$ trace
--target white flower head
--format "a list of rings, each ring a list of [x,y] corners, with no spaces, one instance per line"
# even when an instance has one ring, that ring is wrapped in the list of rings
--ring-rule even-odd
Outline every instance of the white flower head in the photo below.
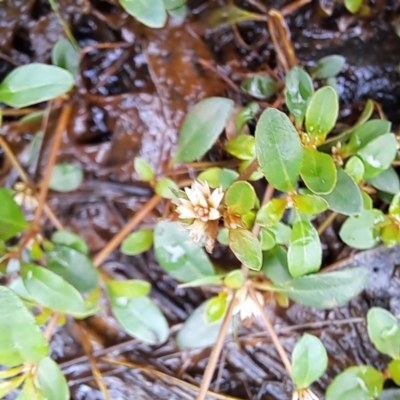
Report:
[[[37,198],[36,198],[34,194],[34,190],[26,185],[26,184],[22,182],[19,182],[14,185],[13,189],[15,190],[14,199],[17,204],[21,206],[24,205],[28,210],[32,210],[36,208],[38,204]]]
[[[304,389],[296,389],[293,393],[292,400],[319,400],[317,396],[308,388]]]
[[[256,303],[255,303],[250,295],[246,286],[242,286],[236,293],[236,298],[238,303],[235,307],[233,311],[233,315],[239,314],[242,321],[252,317],[257,317],[261,315],[261,313]],[[264,304],[264,299],[261,293],[255,291],[258,302],[263,306]]]
[[[204,233],[207,229],[209,221],[217,221],[221,216],[219,208],[224,195],[222,188],[218,188],[212,191],[209,186],[208,183],[200,181],[194,181],[191,188],[185,188],[185,193],[188,199],[182,198],[174,199],[174,202],[177,206],[176,212],[178,213],[180,219],[189,219],[194,221],[187,227],[190,231],[190,236],[195,242],[199,241]]]

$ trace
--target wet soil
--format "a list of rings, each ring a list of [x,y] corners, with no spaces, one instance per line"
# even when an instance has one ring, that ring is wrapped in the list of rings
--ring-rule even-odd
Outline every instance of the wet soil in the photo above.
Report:
[[[163,173],[176,145],[179,127],[185,114],[200,99],[212,96],[229,96],[240,107],[250,99],[221,77],[225,76],[238,85],[248,75],[276,67],[276,53],[264,22],[245,22],[239,25],[245,48],[229,26],[209,28],[205,15],[223,1],[189,0],[189,18],[182,24],[173,19],[161,30],[147,29],[125,14],[115,0],[58,0],[61,12],[84,51],[76,90],[72,98],[73,110],[58,161],[79,163],[85,171],[85,182],[78,191],[65,195],[51,194],[49,202],[66,227],[80,234],[87,242],[93,254],[103,248],[125,223],[151,196],[152,190],[140,181],[133,168],[133,157],[142,156],[159,174]],[[177,283],[162,271],[151,252],[135,257],[128,257],[115,252],[103,266],[104,271],[113,276],[144,279],[152,283],[151,295],[167,317],[171,327],[171,338],[166,344],[157,347],[144,344],[125,335],[106,310],[98,316],[86,320],[82,325],[92,340],[94,355],[135,363],[146,368],[130,368],[100,360],[99,365],[113,400],[142,399],[195,399],[195,391],[170,377],[199,385],[211,349],[183,352],[174,344],[174,333],[193,310],[210,295],[205,289],[178,289]],[[315,0],[286,16],[299,62],[309,67],[325,54],[344,54],[347,63],[338,80],[341,103],[341,120],[345,125],[357,117],[365,100],[371,98],[381,103],[384,111],[397,128],[400,123],[400,76],[398,72],[400,39],[396,34],[399,25],[400,5],[395,1],[370,1],[370,15],[364,18],[350,16],[339,1]],[[330,380],[347,366],[364,363],[383,368],[386,361],[370,344],[362,318],[372,305],[384,306],[394,313],[400,313],[400,273],[397,268],[400,251],[379,248],[343,262],[339,267],[359,264],[371,271],[373,278],[367,290],[347,305],[332,311],[320,311],[293,305],[286,311],[270,305],[268,310],[282,336],[285,348],[290,352],[302,332],[306,331],[321,337],[329,353],[330,367],[314,389],[321,397]],[[239,399],[290,400],[292,387],[277,354],[260,321],[254,321],[253,325],[239,329],[239,344],[228,338],[211,388]],[[0,81],[17,65],[33,62],[50,62],[52,47],[64,32],[46,0],[3,0],[0,4]],[[58,329],[52,342],[53,355],[60,363],[68,378],[73,400],[102,399],[81,344],[80,333],[70,320],[64,327]],[[29,146],[35,133],[41,130],[41,123],[20,124],[15,118],[6,118],[0,131],[32,176],[39,178],[45,166],[50,142],[60,112],[54,105],[45,134],[44,146],[37,170],[28,166]],[[326,266],[350,253],[338,239],[336,224],[324,233],[324,253]],[[0,152],[0,185],[12,186],[18,176]],[[260,7],[281,9],[291,2],[259,0],[257,8],[251,0],[236,3],[254,12],[260,12]],[[143,226],[152,227],[164,211],[160,207],[143,221]],[[211,161],[221,160],[221,150],[216,146],[206,158]],[[206,68],[199,61],[204,60],[214,68]],[[216,257],[227,256],[217,248]],[[49,234],[52,225],[45,221]],[[321,325],[306,325],[321,320]],[[283,77],[283,71],[277,70],[278,76]]]

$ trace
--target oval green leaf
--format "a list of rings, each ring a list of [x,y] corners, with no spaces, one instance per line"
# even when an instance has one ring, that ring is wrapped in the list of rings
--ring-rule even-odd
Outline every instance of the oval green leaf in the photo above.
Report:
[[[227,299],[225,295],[221,295],[223,296],[218,296],[211,298],[207,305],[205,312],[206,320],[209,324],[213,323],[221,319],[224,315],[226,311],[227,307]]]
[[[245,265],[249,268],[257,271],[261,269],[262,265],[262,252],[260,243],[253,233],[247,230],[238,228],[236,229],[229,229],[229,246],[239,261]]]
[[[275,239],[273,233],[266,229],[262,229],[260,230],[260,234],[259,236],[262,250],[265,251],[272,249],[275,245]]]
[[[398,387],[400,384],[400,360],[392,360],[390,363],[388,368],[390,375],[392,379],[396,384]]]
[[[226,151],[230,154],[241,160],[252,160],[256,157],[255,150],[255,140],[254,136],[249,135],[245,134],[240,134],[228,142],[225,148]]]
[[[363,3],[363,1],[361,0],[344,0],[344,4],[347,10],[353,14],[357,13],[360,9]]]
[[[269,98],[274,95],[277,91],[279,87],[278,82],[274,79],[268,76],[262,76],[259,75],[248,78],[242,84],[241,88],[247,93],[253,97],[260,100],[264,100]]]
[[[132,16],[145,25],[151,28],[162,28],[166,24],[167,18],[167,12],[165,8],[163,0],[153,0],[150,2],[146,0],[118,0],[126,12]]]
[[[80,55],[78,51],[74,47],[70,41],[64,38],[62,38],[55,44],[52,50],[52,63],[57,66],[69,71],[75,78],[79,72],[80,60]]]
[[[151,288],[151,286],[148,282],[140,280],[123,280],[125,281],[117,280],[107,280],[106,283],[107,290],[111,295],[112,298],[117,297],[138,298],[144,296],[148,294]]]
[[[13,237],[17,234],[23,231],[28,228],[28,224],[17,203],[16,203],[8,190],[4,188],[0,188],[0,240],[7,240]]]
[[[158,181],[155,187],[155,191],[158,195],[167,199],[172,199],[177,197],[175,193],[179,191],[179,188],[176,183],[172,180],[168,178],[162,178],[162,179]]]
[[[40,388],[46,399],[51,400],[70,400],[70,395],[69,388],[66,380],[57,363],[49,357],[45,357],[39,364],[37,370],[37,379]]]
[[[329,206],[326,200],[318,196],[312,195],[307,195],[309,194],[303,195],[298,194],[293,196],[293,204],[294,208],[308,214],[313,215],[321,213],[328,209]]]
[[[222,187],[222,190],[226,190],[239,176],[238,172],[228,169],[223,169],[216,167],[212,167],[202,172],[198,175],[198,179],[204,182],[207,182],[211,188]]]
[[[136,172],[139,176],[142,181],[149,182],[153,180],[155,176],[153,171],[151,167],[143,158],[137,157],[134,160],[134,167]]]
[[[69,164],[59,164],[55,165],[52,171],[49,185],[50,189],[61,192],[70,192],[78,189],[81,184],[83,180],[83,172],[80,166]]]
[[[123,242],[121,246],[121,253],[128,255],[136,255],[144,252],[148,250],[152,247],[153,243],[153,230],[148,229],[139,230],[134,232],[126,238]]]
[[[313,78],[320,79],[326,79],[334,77],[338,75],[341,71],[346,61],[344,57],[339,55],[330,55],[325,57],[324,57],[318,61],[317,65],[312,69],[311,73]]]
[[[389,167],[388,169],[381,173],[368,180],[368,183],[377,189],[384,192],[389,193],[394,195],[400,192],[400,182],[399,177],[393,167]]]
[[[364,165],[360,158],[354,156],[349,159],[347,163],[346,162],[345,170],[353,179],[356,183],[360,183],[363,178],[365,170]]]
[[[253,119],[256,115],[259,109],[259,104],[256,102],[252,102],[247,105],[238,111],[235,118],[235,125],[238,134],[241,134],[243,129],[245,125]]]
[[[236,214],[241,215],[245,214],[253,209],[255,205],[256,199],[256,194],[253,187],[247,182],[241,181],[237,181],[227,190],[225,200],[230,212]]]
[[[287,198],[282,198],[280,199],[277,198],[270,200],[267,204],[263,205],[257,213],[256,221],[260,226],[268,228],[273,226],[277,224],[281,220],[287,205]]]
[[[225,278],[224,281],[224,285],[229,288],[234,289],[238,289],[243,286],[244,280],[243,272],[239,269],[240,270],[235,270],[230,272]]]
[[[64,230],[59,230],[61,231],[57,231],[52,235],[51,240],[54,244],[57,244],[69,247],[78,251],[83,254],[88,255],[89,253],[89,249],[87,245],[83,239],[78,235],[72,232]]]
[[[262,271],[266,277],[276,284],[284,283],[293,279],[289,272],[287,258],[287,253],[285,249],[281,246],[275,246],[274,248],[268,251],[263,252],[263,260]]]

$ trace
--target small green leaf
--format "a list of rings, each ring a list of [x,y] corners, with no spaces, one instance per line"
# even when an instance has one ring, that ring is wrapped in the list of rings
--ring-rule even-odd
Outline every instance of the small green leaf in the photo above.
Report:
[[[238,228],[236,229],[229,229],[229,245],[231,249],[235,255],[239,260],[241,262],[249,268],[257,271],[261,269],[262,263],[262,254],[261,245],[253,233],[247,230]]]
[[[207,182],[211,188],[217,188],[221,186],[222,190],[226,190],[239,176],[238,172],[228,169],[222,169],[217,167],[213,167],[204,171],[198,175],[198,179],[204,182]]]
[[[223,296],[218,296],[211,298],[207,305],[205,312],[206,320],[209,324],[213,323],[221,319],[224,315],[226,311],[227,307],[227,300],[226,295],[221,295]]]
[[[0,188],[0,205],[1,203],[0,212],[0,240],[7,240],[13,237],[28,228],[28,224],[23,215],[19,206],[14,200],[7,189],[3,188]]]
[[[339,233],[340,238],[348,245],[357,249],[368,249],[376,246],[379,242],[379,236],[374,232],[375,220],[375,213],[371,210],[363,210],[361,214],[352,216],[347,219],[342,226]]]
[[[293,226],[291,239],[288,252],[288,262],[289,270],[292,276],[297,278],[307,274],[317,272],[320,268],[322,260],[322,249],[318,233],[309,220],[294,222]]]
[[[34,378],[30,373],[25,379],[23,387],[18,396],[15,400],[46,400],[41,390],[35,386]]]
[[[38,161],[38,159],[40,155],[40,151],[42,146],[44,136],[42,131],[36,133],[32,140],[30,144],[29,153],[29,157],[28,164],[31,166],[35,166]]]
[[[296,122],[296,126],[301,127],[305,116],[308,104],[314,92],[313,83],[311,78],[308,73],[301,68],[297,67],[293,67],[289,72],[286,77],[285,99],[287,107],[294,118]]]
[[[344,0],[344,4],[346,8],[350,13],[355,14],[359,11],[363,3],[363,0]]]
[[[275,246],[274,248],[268,251],[263,252],[263,260],[262,271],[266,277],[276,284],[280,284],[289,281],[293,279],[289,272],[287,258],[287,252],[283,247],[279,246]]]
[[[399,178],[396,172],[393,167],[389,167],[388,169],[368,180],[368,183],[377,189],[384,192],[389,193],[394,195],[400,192],[400,183]]]
[[[82,293],[89,292],[95,289],[99,283],[99,274],[97,269],[92,262],[88,255],[81,252],[73,248],[62,245],[56,245],[55,249],[46,253],[46,260],[48,269],[54,273],[64,278],[69,283]]]
[[[226,151],[230,154],[241,160],[254,160],[255,156],[255,140],[254,136],[249,135],[245,134],[239,134],[238,136],[228,142],[225,148]]]
[[[400,383],[400,360],[392,360],[389,365],[389,367],[388,369],[392,379],[399,387]]]
[[[337,182],[332,192],[327,195],[321,195],[328,203],[331,210],[344,215],[356,215],[361,213],[363,209],[363,201],[360,189],[351,177],[340,167],[336,167],[337,171]]]
[[[257,213],[256,221],[260,226],[268,228],[273,226],[277,224],[281,219],[283,215],[287,205],[287,197],[279,199],[277,198],[271,200],[263,206],[260,209]]]
[[[168,324],[164,316],[158,307],[146,296],[135,298],[124,297],[115,296],[112,291],[107,291],[110,297],[111,307],[114,316],[128,334],[138,339],[150,344],[158,344],[163,343],[167,340],[169,333],[169,329]]]
[[[303,305],[320,309],[332,309],[344,304],[361,292],[367,285],[369,278],[369,273],[366,269],[360,268],[350,268],[345,270],[310,275],[295,279],[270,287],[270,289],[286,295],[296,302]]]
[[[55,44],[52,50],[52,63],[57,66],[69,71],[75,78],[79,72],[80,62],[80,55],[78,51],[74,47],[70,41],[64,38],[62,38]]]
[[[126,238],[123,242],[121,246],[121,253],[128,255],[136,255],[144,252],[148,250],[152,247],[153,243],[153,230],[148,229],[139,230],[134,232]]]
[[[87,245],[83,239],[78,235],[72,232],[64,230],[60,230],[53,233],[51,240],[54,244],[57,244],[66,246],[76,250],[81,253],[87,255],[89,254],[89,249]]]
[[[172,180],[168,178],[162,178],[162,179],[158,181],[155,187],[155,191],[158,195],[167,199],[172,199],[176,197],[176,195],[174,191],[176,192],[180,190],[176,183]]]
[[[83,180],[83,172],[80,166],[69,164],[59,164],[55,165],[52,171],[49,185],[50,189],[61,192],[69,192],[78,189],[81,184]]]
[[[41,305],[61,313],[67,313],[71,314],[84,312],[85,310],[83,299],[79,292],[62,278],[46,268],[27,264],[23,264],[21,268],[21,273],[26,290],[32,298],[34,300]]]
[[[40,388],[44,395],[46,399],[51,400],[70,400],[70,395],[69,388],[66,380],[57,363],[53,361],[50,357],[46,357],[39,363],[37,371],[37,379]]]
[[[256,194],[253,187],[247,182],[243,181],[238,181],[231,186],[226,193],[226,204],[228,207],[230,212],[240,215],[246,214],[254,208],[256,200]]]
[[[0,379],[4,379],[14,377],[19,374],[21,373],[24,368],[23,364],[22,366],[20,366],[0,371]]]
[[[151,167],[143,158],[137,157],[134,160],[134,167],[136,172],[139,176],[142,181],[149,182],[153,180],[154,180],[155,176],[153,171]]]
[[[0,85],[0,101],[11,107],[22,108],[53,99],[69,91],[74,85],[74,78],[72,74],[64,69],[50,65],[35,63],[24,65],[16,68],[9,74],[5,78]]]
[[[167,12],[165,8],[163,0],[152,0],[151,3],[145,0],[118,0],[126,12],[132,16],[145,25],[151,28],[162,28],[166,24],[167,18]]]
[[[317,194],[329,194],[334,190],[337,180],[337,170],[334,162],[331,156],[329,155],[310,148],[304,148],[303,161],[301,172],[301,177],[308,188],[313,192]]]
[[[366,210],[372,210],[373,208],[373,201],[372,199],[366,192],[362,191],[361,192],[363,200],[363,208]]]
[[[214,271],[213,266],[203,249],[198,244],[193,242],[189,237],[188,231],[178,223],[174,222],[168,222],[160,221],[157,225],[154,232],[154,246],[155,254],[161,266],[174,278],[183,282],[189,282],[212,275],[214,275]]]
[[[184,21],[188,14],[188,9],[187,5],[182,5],[184,6],[171,10],[167,10],[169,15],[174,18],[178,19],[181,23]]]
[[[224,281],[224,285],[229,288],[234,289],[238,289],[243,286],[244,280],[243,272],[239,269],[240,270],[235,270],[230,272],[225,278]]]
[[[268,229],[270,231],[274,234],[275,240],[277,244],[287,245],[290,241],[291,233],[291,228],[287,225],[283,224],[285,223],[278,222],[277,224],[273,226]]]
[[[0,364],[9,367],[13,367],[26,362],[36,363],[48,355],[49,351],[49,346],[36,323],[34,318],[30,312],[26,309],[22,301],[13,291],[3,286],[0,286],[0,302],[3,306],[0,309]]]
[[[151,286],[148,282],[140,280],[123,280],[125,281],[117,280],[107,280],[106,285],[108,293],[114,297],[118,297],[137,298],[144,296],[148,294],[151,288]]]
[[[346,61],[344,57],[339,55],[331,55],[324,57],[318,61],[317,65],[312,69],[311,74],[313,78],[320,79],[326,79],[337,76],[341,71]]]
[[[260,234],[260,241],[262,250],[265,251],[272,249],[275,245],[275,240],[274,236],[271,232],[266,229],[261,229]]]
[[[323,212],[328,209],[329,205],[328,205],[327,201],[320,197],[315,195],[302,195],[298,194],[293,196],[293,204],[294,208],[311,215],[319,214]]]
[[[394,359],[399,360],[400,358],[400,326],[395,316],[393,316],[390,312],[378,307],[373,307],[368,311],[367,318],[368,333],[371,340],[378,351],[389,356]]]
[[[390,205],[389,210],[389,214],[392,216],[398,218],[396,219],[400,219],[400,193],[397,193],[393,198]]]
[[[228,4],[217,8],[209,17],[208,22],[211,27],[215,27],[222,24],[230,24],[230,25],[239,23],[243,21],[251,21],[258,20],[263,17],[262,15],[250,12],[232,4]]]
[[[363,162],[358,157],[354,156],[347,161],[345,168],[345,171],[353,178],[356,183],[360,183],[363,178],[365,170]]]
[[[256,115],[259,109],[259,104],[256,102],[252,102],[247,105],[238,111],[235,118],[235,124],[238,134],[242,134],[241,133],[245,125],[253,119]]]
[[[202,278],[197,279],[184,284],[181,284],[177,287],[181,288],[198,287],[210,285],[221,285],[225,276],[225,274],[217,274],[215,275],[209,276]]]
[[[183,123],[180,133],[177,152],[175,158],[175,162],[191,162],[203,156],[213,145],[223,130],[233,110],[234,102],[230,99],[219,97],[213,97],[203,100],[196,104],[186,117]]]
[[[307,334],[304,334],[300,340],[296,344],[293,350],[292,356],[293,376],[293,380],[298,388],[306,388],[319,379],[324,373],[328,365],[328,357],[324,346],[320,339],[315,336]]]
[[[206,321],[205,314],[206,309],[210,300],[208,300],[202,304],[190,314],[189,318],[185,322],[182,328],[178,333],[176,339],[176,343],[180,348],[189,349],[205,348],[213,345],[217,339],[223,320],[222,318],[219,320],[211,324]],[[233,331],[233,323],[231,322],[228,329],[228,334]]]
[[[259,75],[248,78],[242,84],[241,88],[247,93],[253,97],[260,100],[264,100],[269,98],[274,95],[277,91],[279,87],[278,82],[272,78],[268,76],[262,76]]]
[[[338,100],[338,96],[335,90],[331,87],[325,86],[316,91],[311,99],[306,111],[305,124],[306,129],[313,143],[320,144],[324,142],[326,136],[332,129],[335,125],[338,115],[339,107]]]
[[[384,244],[389,247],[391,247],[395,246],[398,242],[399,229],[396,224],[391,224],[387,226],[385,226],[382,230],[381,235],[381,239]]]
[[[218,242],[224,245],[229,245],[229,232],[228,228],[223,228],[218,232],[217,237]]]
[[[262,170],[268,181],[277,189],[285,192],[293,190],[297,182],[303,159],[303,148],[300,141],[298,133],[286,115],[276,109],[270,108],[264,111],[259,120],[256,129],[256,153]]]
[[[368,143],[366,146],[361,149],[357,153],[364,163],[365,169],[365,179],[368,180],[381,173],[390,167],[396,156],[397,148],[397,142],[394,134],[389,133],[382,135]]]
[[[382,391],[385,377],[382,373],[371,367],[362,365],[364,366],[358,366],[350,367],[336,377],[330,385],[326,393],[326,400],[373,400]]]

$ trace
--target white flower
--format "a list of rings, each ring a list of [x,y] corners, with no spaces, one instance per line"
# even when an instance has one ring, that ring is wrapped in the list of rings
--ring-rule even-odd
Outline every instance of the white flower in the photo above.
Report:
[[[35,196],[34,195],[34,191],[24,183],[23,182],[19,182],[15,184],[13,188],[16,192],[14,196],[14,199],[17,204],[21,206],[24,205],[28,210],[32,210],[36,208],[38,204],[38,202]]]
[[[235,307],[233,311],[233,315],[240,314],[240,319],[243,321],[247,319],[253,317],[251,316],[257,317],[261,315],[261,313],[257,305],[253,300],[248,292],[247,287],[243,286],[236,293],[236,298],[238,303]],[[260,292],[255,292],[258,301],[263,307],[264,303],[264,299]]]
[[[194,221],[187,227],[190,231],[190,236],[195,242],[199,241],[204,233],[207,229],[209,221],[217,221],[221,216],[219,208],[224,195],[222,188],[218,188],[212,191],[207,183],[199,181],[194,181],[191,188],[185,188],[187,199],[183,198],[174,199],[174,202],[177,206],[176,212],[178,213],[180,219],[189,219]]]
[[[293,393],[292,400],[319,400],[318,398],[310,389],[306,388],[307,389],[296,389]]]

